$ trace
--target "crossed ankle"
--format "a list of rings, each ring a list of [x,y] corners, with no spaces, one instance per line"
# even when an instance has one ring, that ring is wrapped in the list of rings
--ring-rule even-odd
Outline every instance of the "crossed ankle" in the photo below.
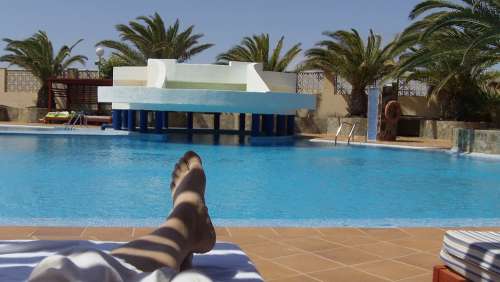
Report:
[[[185,203],[190,204],[198,208],[198,209],[204,207],[205,203],[204,199],[199,193],[191,191],[187,191],[180,193],[175,199],[173,205],[174,209],[179,205]]]

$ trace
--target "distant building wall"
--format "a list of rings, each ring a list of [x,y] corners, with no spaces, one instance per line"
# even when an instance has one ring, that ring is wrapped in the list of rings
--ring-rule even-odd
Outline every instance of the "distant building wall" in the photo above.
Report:
[[[435,119],[439,118],[439,107],[436,99],[429,99],[424,96],[399,96],[398,101],[401,106],[402,115],[423,117],[427,119]]]
[[[0,105],[16,108],[21,108],[32,107],[36,106],[37,93],[34,88],[24,87],[20,84],[32,83],[26,79],[30,79],[27,75],[25,80],[24,77],[18,81],[19,87],[15,87],[11,85],[9,88],[8,80],[8,76],[11,71],[4,68],[0,68]]]
[[[337,91],[335,83],[335,77],[329,75],[325,75],[323,82],[322,93],[318,100],[317,111],[317,115],[319,118],[338,117],[344,117],[348,115],[348,100],[349,96],[343,95]]]
[[[332,133],[339,119],[348,116],[348,103],[351,87],[346,81],[335,75],[328,75],[320,71],[299,72],[298,77],[297,88],[299,93],[318,94],[316,111],[299,111],[298,116],[298,130],[302,132],[313,133]],[[400,95],[397,100],[401,103],[402,115],[421,118],[427,120],[431,120],[439,118],[439,106],[435,99],[429,99],[425,96],[426,92],[426,88],[420,83],[413,82],[409,83],[405,83],[401,82],[399,91]]]

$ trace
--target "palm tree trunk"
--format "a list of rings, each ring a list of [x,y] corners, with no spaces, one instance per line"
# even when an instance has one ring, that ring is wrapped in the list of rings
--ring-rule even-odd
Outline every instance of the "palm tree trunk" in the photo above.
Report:
[[[48,86],[45,82],[39,90],[38,89],[37,100],[37,107],[40,108],[48,108]],[[52,107],[53,109],[55,104],[52,100]]]
[[[362,88],[353,88],[348,102],[348,110],[350,115],[353,116],[366,116],[367,110],[367,96],[365,92],[364,87]]]

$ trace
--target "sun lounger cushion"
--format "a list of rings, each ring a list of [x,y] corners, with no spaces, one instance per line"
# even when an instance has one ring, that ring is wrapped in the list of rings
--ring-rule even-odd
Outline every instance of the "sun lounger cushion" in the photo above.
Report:
[[[75,113],[73,112],[63,111],[59,111],[61,112],[48,112],[45,117],[52,118],[68,118],[72,117]]]
[[[0,241],[0,281],[25,281],[38,263],[46,257],[71,248],[94,249],[107,252],[121,245],[121,243],[113,242],[83,241]],[[259,281],[264,281],[253,264],[241,249],[237,246],[231,243],[217,242],[216,246],[211,252],[201,255],[195,255],[193,261],[194,269],[214,281],[246,281],[250,282]]]
[[[500,233],[492,232],[466,231],[448,231],[444,237],[443,248],[441,252],[441,257],[448,267],[463,275],[472,281],[500,281]]]

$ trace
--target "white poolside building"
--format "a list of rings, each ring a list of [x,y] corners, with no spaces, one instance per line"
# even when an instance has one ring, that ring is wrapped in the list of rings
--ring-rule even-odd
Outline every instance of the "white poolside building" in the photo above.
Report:
[[[296,73],[287,73],[263,71],[261,63],[231,62],[227,65],[178,63],[170,59],[150,59],[145,67],[115,67],[113,73],[113,87],[98,87],[98,102],[112,103],[113,117],[113,128],[118,130],[123,129],[136,130],[136,112],[139,112],[139,130],[147,132],[148,112],[154,111],[155,131],[160,132],[168,129],[168,116],[165,112],[184,112],[188,115],[186,129],[192,131],[192,113],[214,113],[214,123],[213,130],[215,134],[219,134],[219,118],[221,113],[240,113],[240,124],[238,134],[245,134],[245,114],[252,114],[252,129],[250,133],[253,137],[262,136],[285,136],[294,134],[294,116],[298,109],[316,109],[316,95],[296,93],[297,77]]]

